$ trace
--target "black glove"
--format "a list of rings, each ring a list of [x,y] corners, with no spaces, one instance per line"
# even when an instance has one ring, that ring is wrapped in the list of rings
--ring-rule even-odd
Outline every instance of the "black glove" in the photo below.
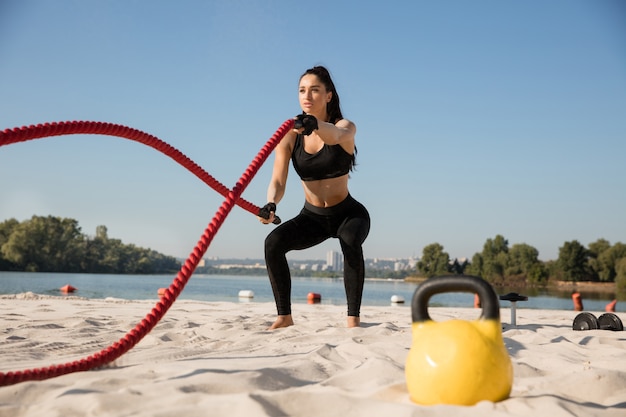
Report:
[[[271,211],[272,212],[276,213],[276,204],[271,202],[269,203],[259,209],[258,216],[265,219],[269,219]],[[281,224],[281,220],[276,214],[273,223],[276,224]]]
[[[315,116],[310,115],[303,113],[296,116],[295,121],[294,128],[297,129],[304,128],[302,134],[306,135],[310,135],[313,131],[318,129],[318,122]]]
[[[267,203],[267,204],[259,209],[258,216],[265,219],[269,219],[270,215],[271,212],[275,212],[276,210],[276,204],[274,203]]]

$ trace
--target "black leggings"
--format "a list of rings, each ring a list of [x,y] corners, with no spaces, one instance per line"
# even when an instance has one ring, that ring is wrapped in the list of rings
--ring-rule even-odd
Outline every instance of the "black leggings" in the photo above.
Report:
[[[362,246],[369,232],[370,226],[370,217],[365,207],[349,195],[346,199],[334,206],[327,208],[315,207],[307,202],[299,215],[277,227],[268,235],[265,241],[265,256],[267,268],[279,316],[291,314],[291,277],[286,255],[290,250],[300,250],[312,247],[332,237],[339,239],[344,258],[344,280],[348,309],[348,316],[359,316],[364,282],[364,260]]]

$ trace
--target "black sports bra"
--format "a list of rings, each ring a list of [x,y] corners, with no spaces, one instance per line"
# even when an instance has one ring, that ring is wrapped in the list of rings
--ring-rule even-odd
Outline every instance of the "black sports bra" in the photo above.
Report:
[[[348,174],[354,165],[354,156],[345,151],[340,145],[330,145],[324,144],[321,150],[314,154],[307,153],[304,149],[304,143],[303,136],[298,133],[295,143],[291,158],[294,168],[302,181],[312,181],[339,177]]]

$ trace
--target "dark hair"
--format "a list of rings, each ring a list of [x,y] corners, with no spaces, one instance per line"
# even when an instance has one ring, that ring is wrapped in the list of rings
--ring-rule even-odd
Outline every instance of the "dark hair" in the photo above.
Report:
[[[300,80],[306,75],[311,74],[317,76],[320,81],[325,85],[327,91],[333,92],[332,93],[331,99],[326,108],[329,122],[334,124],[343,118],[340,106],[340,99],[328,70],[322,66],[316,66],[305,71],[300,78]]]

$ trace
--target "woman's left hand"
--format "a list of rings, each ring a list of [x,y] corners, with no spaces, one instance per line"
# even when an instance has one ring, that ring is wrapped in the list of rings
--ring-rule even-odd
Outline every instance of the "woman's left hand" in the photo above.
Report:
[[[294,118],[295,122],[294,127],[294,131],[305,135],[309,135],[315,130],[319,128],[317,119],[315,116],[304,113],[298,115]]]

